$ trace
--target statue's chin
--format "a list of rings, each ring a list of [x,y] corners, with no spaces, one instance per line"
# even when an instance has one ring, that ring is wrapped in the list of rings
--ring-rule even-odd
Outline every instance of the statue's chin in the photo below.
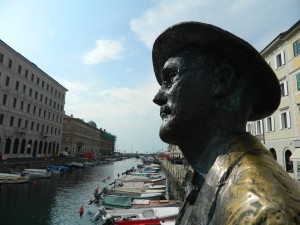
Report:
[[[160,128],[160,130],[159,135],[162,141],[169,144],[173,144],[176,145],[176,134],[173,129],[166,129],[168,128],[162,125]]]

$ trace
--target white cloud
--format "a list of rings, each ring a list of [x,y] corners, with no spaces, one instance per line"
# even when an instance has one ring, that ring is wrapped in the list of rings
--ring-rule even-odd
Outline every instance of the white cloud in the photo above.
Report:
[[[156,37],[165,29],[169,26],[175,23],[186,20],[190,16],[194,13],[194,9],[200,7],[204,4],[207,4],[202,0],[188,0],[184,1],[176,0],[167,0],[165,1],[160,1],[159,4],[145,12],[139,17],[131,20],[130,23],[131,30],[138,34],[140,40],[144,42],[148,48],[152,48],[153,42]]]
[[[67,79],[58,79],[61,84],[69,90],[74,90],[82,92],[83,91],[88,91],[88,89],[89,91],[88,84],[80,83],[78,83],[66,80]]]
[[[133,18],[130,22],[131,30],[138,35],[138,39],[145,43],[145,45],[151,50],[155,38],[164,30],[168,27],[176,23],[184,21],[198,21],[215,25],[231,32],[251,43],[255,47],[260,50],[276,37],[274,35],[274,30],[282,32],[294,24],[290,21],[296,22],[299,18],[298,13],[300,9],[300,3],[296,0],[283,1],[279,0],[273,0],[271,5],[269,0],[253,0],[249,1],[233,0],[225,0],[221,1],[213,0],[165,0],[163,1],[156,1],[157,4],[143,13],[139,17]],[[262,43],[261,39],[265,41]]]
[[[159,140],[158,131],[160,126],[161,120],[159,116],[159,107],[152,102],[152,100],[159,87],[153,75],[149,73],[148,78],[144,84],[136,88],[123,87],[119,88],[111,88],[98,91],[91,90],[92,86],[88,89],[72,89],[71,93],[67,94],[65,109],[68,115],[73,114],[74,117],[83,119],[87,122],[91,120],[95,121],[97,126],[105,129],[115,135],[117,135],[118,141],[117,139],[118,148],[130,150],[132,144],[134,151],[138,150],[142,152],[148,151],[159,148],[161,149],[164,144]],[[71,84],[75,87],[81,87],[81,84]],[[155,143],[161,143],[160,146],[155,145]],[[145,145],[149,147],[149,149],[145,149]],[[82,98],[79,102],[77,98]],[[137,137],[140,141],[136,141]]]
[[[93,49],[83,54],[83,62],[88,65],[98,64],[99,63],[111,60],[121,59],[121,55],[124,50],[123,45],[122,47],[122,42],[113,40],[101,39],[100,39],[96,41],[96,47]]]

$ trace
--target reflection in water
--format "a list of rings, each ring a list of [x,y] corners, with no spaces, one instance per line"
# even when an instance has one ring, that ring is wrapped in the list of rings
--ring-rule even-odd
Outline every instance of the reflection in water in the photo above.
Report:
[[[97,208],[93,205],[88,206],[88,202],[93,196],[93,192],[96,187],[99,187],[99,190],[112,182],[116,178],[118,173],[124,172],[128,169],[134,167],[141,162],[134,158],[123,160],[124,161],[111,162],[107,164],[88,168],[75,170],[69,174],[65,174],[61,176],[53,174],[50,179],[36,180],[26,184],[21,184],[3,185],[0,189],[0,225],[55,225],[92,224],[89,220],[90,216],[87,212],[96,212]],[[81,219],[78,211],[82,204],[85,211]]]

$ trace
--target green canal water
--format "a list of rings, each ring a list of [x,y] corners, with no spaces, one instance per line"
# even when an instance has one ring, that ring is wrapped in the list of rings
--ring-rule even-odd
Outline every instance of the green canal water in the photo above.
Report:
[[[17,184],[3,185],[0,189],[0,225],[75,225],[80,224],[85,225],[92,224],[89,219],[92,215],[87,212],[97,212],[97,206],[88,204],[89,199],[93,198],[93,192],[97,186],[99,190],[113,182],[117,175],[141,163],[141,161],[135,158],[131,158],[120,161],[112,162],[97,166],[74,170],[72,173],[60,175],[53,174],[50,179],[37,180],[24,184]],[[82,217],[79,216],[78,211],[82,204],[85,211]]]

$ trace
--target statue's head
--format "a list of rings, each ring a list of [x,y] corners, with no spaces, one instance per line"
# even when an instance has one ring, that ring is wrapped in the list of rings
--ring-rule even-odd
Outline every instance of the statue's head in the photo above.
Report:
[[[190,135],[197,129],[201,128],[204,132],[208,132],[211,127],[229,121],[234,124],[242,121],[257,120],[272,114],[277,108],[280,102],[280,91],[278,79],[270,67],[255,49],[248,43],[234,35],[217,27],[199,22],[186,22],[172,26],[162,33],[155,41],[152,54],[154,70],[157,80],[161,87],[153,101],[161,107],[162,124],[160,131],[161,138],[166,142],[176,144],[173,140],[179,136],[184,137]]]

